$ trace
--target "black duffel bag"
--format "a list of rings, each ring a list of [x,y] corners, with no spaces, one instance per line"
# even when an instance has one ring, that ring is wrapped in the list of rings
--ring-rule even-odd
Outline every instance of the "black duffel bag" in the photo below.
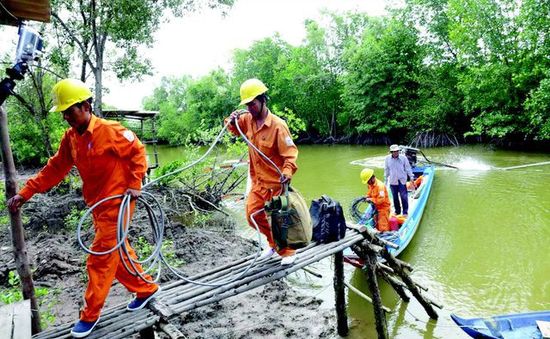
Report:
[[[346,230],[346,223],[342,207],[339,202],[325,195],[324,195],[319,199],[313,200],[310,209],[311,221],[312,219],[313,233],[312,240],[318,243],[327,243],[340,240],[340,239],[344,238]]]

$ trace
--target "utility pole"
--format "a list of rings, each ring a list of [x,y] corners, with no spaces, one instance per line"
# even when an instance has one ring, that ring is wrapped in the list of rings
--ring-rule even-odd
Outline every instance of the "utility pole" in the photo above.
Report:
[[[31,319],[32,329],[32,333],[35,334],[41,331],[39,311],[34,289],[34,285],[31,272],[24,235],[24,231],[21,219],[21,210],[14,212],[10,212],[12,245],[18,274],[21,282],[23,295],[24,299],[30,299],[32,320]],[[2,160],[5,178],[5,192],[6,200],[17,194],[17,177],[10,142],[8,128],[7,115],[1,105],[0,108],[0,139]]]
[[[14,94],[14,89],[16,85],[16,80],[22,80],[29,67],[29,63],[37,60],[42,50],[43,45],[42,40],[37,32],[21,24],[19,27],[19,40],[16,55],[16,61],[13,67],[6,69],[7,76],[0,83],[0,143],[2,160],[5,178],[5,190],[6,200],[17,194],[17,177],[10,142],[7,115],[3,107],[4,102],[9,96]],[[39,311],[34,290],[34,285],[25,242],[24,231],[21,219],[21,211],[10,212],[12,242],[17,271],[19,275],[22,287],[22,291],[24,299],[30,299],[31,310],[32,320],[31,318],[32,333],[35,334],[41,331]]]

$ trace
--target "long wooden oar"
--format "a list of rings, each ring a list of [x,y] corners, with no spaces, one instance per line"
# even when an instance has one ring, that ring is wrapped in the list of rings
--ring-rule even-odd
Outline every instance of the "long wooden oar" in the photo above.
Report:
[[[438,165],[455,169],[459,169],[458,167],[451,165],[446,164],[433,161],[429,160],[424,153],[420,150],[417,151],[424,157],[424,158],[427,162],[433,164]]]

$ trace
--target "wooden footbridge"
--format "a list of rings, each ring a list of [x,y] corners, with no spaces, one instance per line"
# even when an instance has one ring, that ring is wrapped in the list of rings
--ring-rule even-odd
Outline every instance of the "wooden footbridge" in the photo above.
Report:
[[[380,256],[380,251],[384,251],[384,246],[367,228],[348,225],[350,228],[342,240],[326,244],[313,244],[297,251],[296,262],[290,266],[280,266],[280,257],[274,257],[260,261],[239,278],[222,286],[202,286],[179,280],[162,286],[161,292],[146,308],[133,312],[127,311],[125,304],[103,311],[100,321],[88,338],[125,338],[138,333],[144,338],[153,338],[153,326],[165,332],[172,338],[181,338],[185,337],[169,321],[187,311],[231,297],[284,277],[334,254],[335,262],[335,272],[334,287],[336,291],[336,305],[339,334],[346,335],[348,330],[346,316],[343,262],[343,250],[351,246],[367,259],[369,254]],[[213,283],[231,280],[244,272],[254,258],[254,254],[250,256],[194,276],[189,278],[205,283]],[[402,288],[408,288],[421,301],[432,318],[438,316],[431,307],[432,302],[424,298],[418,289],[402,268],[406,264],[393,257],[388,264],[393,265],[394,269],[387,267],[395,274],[399,271],[407,276],[401,282],[394,278],[393,287],[400,289],[398,293],[407,297]],[[60,325],[34,335],[35,339],[70,338],[70,333],[73,323]],[[385,319],[378,318],[384,316],[377,284],[373,296],[373,304],[376,310],[378,302],[381,315],[377,315],[377,324],[381,321],[382,338],[386,338]]]

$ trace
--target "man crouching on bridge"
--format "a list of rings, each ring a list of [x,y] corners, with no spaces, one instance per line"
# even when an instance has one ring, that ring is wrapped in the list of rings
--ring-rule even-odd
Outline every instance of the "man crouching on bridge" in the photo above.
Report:
[[[7,201],[10,211],[16,211],[35,194],[48,191],[63,179],[74,165],[77,169],[83,181],[82,194],[87,205],[91,206],[103,199],[114,195],[129,194],[134,199],[131,203],[131,214],[135,206],[135,199],[141,195],[141,183],[147,168],[145,148],[135,135],[117,122],[101,119],[92,114],[92,93],[85,84],[78,80],[64,79],[56,84],[53,89],[54,106],[49,112],[62,112],[64,118],[71,127],[63,135],[57,153],[49,159],[45,167],[34,177],[28,181],[20,192]],[[98,322],[101,310],[107,297],[114,277],[131,292],[137,295],[128,305],[127,310],[134,311],[143,308],[159,289],[158,284],[150,284],[127,271],[117,251],[102,255],[89,255],[87,259],[88,283],[84,297],[85,305],[80,315],[80,319],[71,330],[73,337],[81,338],[90,334]],[[117,218],[121,199],[114,199],[103,203],[93,210],[93,219],[95,234],[91,250],[95,252],[103,252],[111,249],[117,245]],[[130,257],[136,258],[134,250],[126,243]],[[136,270],[143,274],[142,266],[134,262]],[[125,264],[130,266],[128,257],[124,256]],[[147,280],[153,280],[149,275],[143,275]]]
[[[247,105],[247,111],[240,117],[241,111],[233,111],[229,118],[231,122],[228,129],[238,137],[239,133],[235,125],[237,122],[240,129],[246,136],[249,141],[275,164],[277,168],[267,161],[254,149],[249,144],[249,171],[252,182],[252,187],[247,199],[246,208],[246,213],[249,225],[255,227],[250,215],[264,208],[265,203],[274,197],[281,194],[283,185],[289,184],[292,176],[297,170],[296,162],[298,154],[298,150],[292,139],[287,125],[284,120],[271,113],[266,104],[268,99],[266,93],[268,89],[259,79],[249,79],[242,84],[240,88],[241,105]],[[269,247],[262,252],[259,259],[269,258],[276,252],[283,257],[280,265],[291,265],[295,259],[295,251],[289,247],[278,249],[274,240],[270,224],[266,213],[263,211],[255,215],[254,220],[257,224],[261,233],[266,236]]]

